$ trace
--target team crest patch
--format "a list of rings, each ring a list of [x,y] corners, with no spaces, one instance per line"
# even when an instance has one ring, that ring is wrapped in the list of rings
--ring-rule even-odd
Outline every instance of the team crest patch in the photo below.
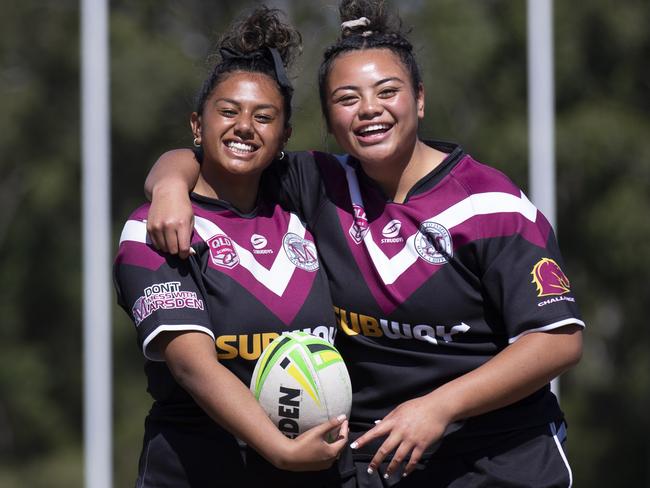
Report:
[[[293,265],[303,270],[310,272],[316,271],[319,267],[316,248],[314,243],[293,233],[288,233],[284,236],[283,243],[283,247],[287,256]]]
[[[450,233],[445,227],[438,223],[426,221],[422,223],[415,238],[414,245],[417,252],[422,259],[431,264],[445,264],[453,255],[453,247]]]
[[[535,284],[537,289],[538,297],[551,296],[558,296],[570,292],[570,284],[569,280],[555,261],[549,258],[541,258],[534,266],[531,272],[533,279],[531,283]]]
[[[239,263],[239,257],[234,247],[232,240],[227,236],[223,234],[217,234],[209,239],[207,242],[210,252],[211,260],[215,265],[231,269]]]
[[[354,203],[353,206],[354,220],[349,230],[350,235],[356,244],[360,244],[369,230],[369,226],[365,211],[362,207]]]

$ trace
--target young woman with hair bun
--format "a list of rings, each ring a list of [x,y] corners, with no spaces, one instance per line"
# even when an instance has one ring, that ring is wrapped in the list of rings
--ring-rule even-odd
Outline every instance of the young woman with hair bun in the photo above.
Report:
[[[319,152],[289,154],[287,172],[275,176],[277,196],[290,209],[297,211],[315,237],[321,260],[327,272],[339,329],[336,342],[351,372],[353,401],[350,423],[351,450],[344,452],[340,465],[343,486],[458,487],[479,486],[564,487],[572,485],[572,473],[565,454],[566,423],[548,382],[579,362],[582,349],[582,322],[551,225],[516,186],[500,172],[475,160],[455,143],[420,140],[417,127],[425,112],[425,92],[411,43],[402,32],[400,18],[390,13],[383,1],[341,1],[341,37],[325,51],[319,74],[319,92],[326,125],[346,154],[338,156]],[[195,178],[197,166],[190,151],[176,150],[161,156],[145,185],[154,195],[149,225],[156,242],[164,241],[187,253],[188,228],[176,223],[191,220],[186,191]],[[160,214],[174,214],[174,222],[164,223]],[[165,190],[170,198],[155,197]]]
[[[285,69],[300,48],[300,35],[291,27],[282,23],[278,11],[261,7],[233,26],[219,43],[219,60],[201,88],[190,123],[197,152],[202,160],[201,170],[190,198],[196,231],[191,241],[193,254],[186,260],[154,250],[145,230],[148,204],[137,209],[124,225],[114,271],[119,303],[135,323],[138,342],[146,358],[147,389],[155,400],[145,422],[145,432],[136,487],[182,487],[331,486],[338,473],[332,466],[347,440],[347,421],[343,414],[291,440],[278,430],[247,388],[264,343],[286,331],[320,329],[333,338],[336,326],[326,276],[314,253],[308,268],[287,258],[280,264],[286,278],[284,295],[269,291],[255,266],[246,266],[244,257],[268,267],[283,250],[283,237],[290,229],[304,245],[313,248],[313,238],[294,213],[285,212],[270,196],[265,186],[266,173],[284,165],[282,149],[290,135],[291,85]],[[328,443],[332,430],[339,430],[338,438]]]

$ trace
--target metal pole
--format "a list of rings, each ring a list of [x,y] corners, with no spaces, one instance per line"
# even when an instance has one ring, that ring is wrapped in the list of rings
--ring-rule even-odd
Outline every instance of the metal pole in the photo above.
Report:
[[[112,410],[111,335],[110,244],[111,240],[110,223],[110,163],[108,41],[108,9],[107,0],[81,0],[81,43],[82,65],[81,93],[82,111],[82,216],[83,238],[83,349],[84,395],[84,442],[85,488],[112,488]]]
[[[528,0],[527,7],[528,39],[528,88],[529,110],[529,187],[532,201],[547,218],[555,230],[556,224],[555,154],[554,117],[555,113],[554,92],[553,27],[553,0]],[[556,377],[551,384],[552,391],[559,397],[559,381]]]

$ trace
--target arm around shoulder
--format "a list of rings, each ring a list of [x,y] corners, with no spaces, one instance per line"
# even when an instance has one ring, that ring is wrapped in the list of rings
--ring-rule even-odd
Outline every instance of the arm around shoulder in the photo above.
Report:
[[[177,188],[183,188],[186,193],[192,190],[195,185],[199,175],[200,165],[196,159],[193,152],[188,149],[175,149],[163,153],[154,164],[147,176],[144,187],[145,195],[148,199],[152,199],[156,190],[164,189],[168,184]]]
[[[155,247],[161,251],[173,254],[178,254],[183,260],[190,255],[190,245],[193,226],[193,212],[189,198],[189,194],[195,185],[198,177],[200,167],[192,152],[188,149],[178,149],[164,153],[153,166],[147,177],[145,184],[145,194],[152,201],[147,218],[147,230]]]

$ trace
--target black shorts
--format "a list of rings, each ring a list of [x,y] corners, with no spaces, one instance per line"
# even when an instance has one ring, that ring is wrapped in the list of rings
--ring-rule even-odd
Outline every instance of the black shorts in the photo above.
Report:
[[[139,470],[136,488],[231,488],[238,488],[242,486],[241,481],[245,474],[245,467],[239,445],[234,437],[209,420],[178,425],[174,423],[155,420],[149,417],[145,420],[145,435],[139,463]]]
[[[240,486],[243,488],[272,488],[276,487],[285,488],[337,488],[341,485],[338,466],[335,463],[330,469],[319,471],[294,472],[278,469],[264,459],[252,449],[247,449],[245,457],[246,459],[246,479]]]
[[[205,416],[205,420],[180,424],[175,422],[166,422],[148,417],[145,422],[145,437],[139,463],[139,470],[136,488],[251,488],[280,486],[284,488],[328,488],[340,486],[339,471],[336,465],[328,470],[313,472],[294,472],[277,469],[254,451],[239,444],[235,438]]]
[[[462,440],[465,445],[461,450],[449,443],[443,443],[438,450],[427,460],[418,465],[416,470],[403,479],[401,470],[387,479],[383,478],[388,462],[382,464],[378,471],[371,475],[367,475],[368,457],[364,455],[362,460],[351,458],[349,450],[341,459],[342,488],[385,488],[395,486],[399,488],[528,488],[567,488],[572,486],[572,473],[565,454],[566,427],[563,421],[525,430],[502,433],[481,439],[474,448],[466,445],[470,440]]]

